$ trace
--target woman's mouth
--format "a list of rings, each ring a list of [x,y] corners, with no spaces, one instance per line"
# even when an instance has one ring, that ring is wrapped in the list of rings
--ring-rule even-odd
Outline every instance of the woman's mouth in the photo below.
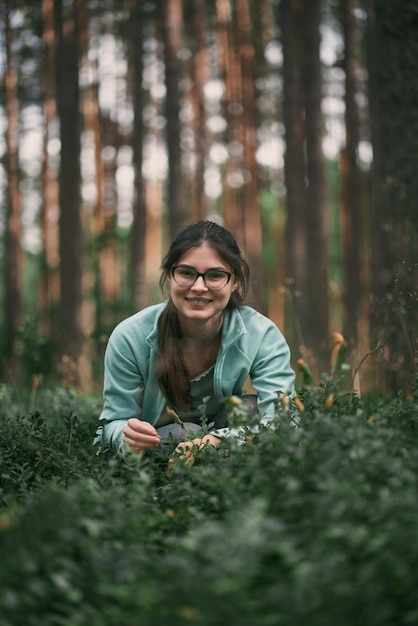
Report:
[[[211,302],[211,300],[205,299],[190,298],[186,298],[187,302],[193,305],[200,306],[206,305],[207,304]]]

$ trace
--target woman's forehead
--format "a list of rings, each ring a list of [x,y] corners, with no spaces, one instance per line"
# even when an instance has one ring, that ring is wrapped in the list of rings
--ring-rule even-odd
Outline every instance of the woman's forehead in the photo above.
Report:
[[[228,265],[216,250],[206,243],[203,243],[201,246],[193,247],[188,250],[180,256],[176,262],[176,264],[186,264],[195,267],[199,270],[200,266],[204,265],[205,269],[211,267],[228,267]]]

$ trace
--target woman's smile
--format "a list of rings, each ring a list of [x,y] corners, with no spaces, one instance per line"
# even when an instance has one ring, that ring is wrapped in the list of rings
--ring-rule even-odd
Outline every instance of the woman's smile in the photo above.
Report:
[[[213,300],[207,299],[202,299],[186,297],[185,299],[192,305],[201,306],[203,306],[208,304]]]

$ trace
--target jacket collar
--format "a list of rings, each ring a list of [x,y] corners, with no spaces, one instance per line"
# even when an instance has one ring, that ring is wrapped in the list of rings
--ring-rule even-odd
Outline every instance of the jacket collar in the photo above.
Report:
[[[157,306],[157,314],[154,319],[154,322],[152,330],[146,338],[146,341],[155,352],[159,353],[159,339],[158,324],[160,316],[168,302],[166,301]]]
[[[239,336],[246,334],[247,331],[239,309],[239,307],[231,310],[229,309],[225,310],[224,315],[224,320],[222,330],[222,347],[225,351],[231,344],[235,342]]]

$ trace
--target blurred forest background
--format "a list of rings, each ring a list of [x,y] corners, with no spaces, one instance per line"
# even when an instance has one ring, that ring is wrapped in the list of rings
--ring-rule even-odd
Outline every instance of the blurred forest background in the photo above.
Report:
[[[343,332],[353,373],[361,364],[363,390],[390,393],[409,389],[416,372],[417,345],[418,51],[418,8],[416,0],[201,0],[2,0],[0,39],[0,266],[1,380],[18,386],[61,381],[87,392],[101,389],[103,352],[110,332],[122,318],[163,298],[158,289],[159,266],[170,241],[185,224],[201,218],[217,219],[235,233],[253,272],[249,304],[272,318],[284,332],[291,346],[294,364],[302,356],[317,373],[326,369],[332,331]]]

